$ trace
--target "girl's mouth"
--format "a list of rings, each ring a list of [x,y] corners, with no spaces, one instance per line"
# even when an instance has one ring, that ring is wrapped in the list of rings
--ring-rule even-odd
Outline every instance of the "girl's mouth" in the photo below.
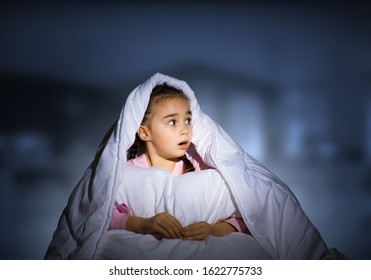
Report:
[[[190,142],[186,141],[183,141],[179,143],[178,146],[180,146],[181,149],[187,149],[188,147],[188,143]]]

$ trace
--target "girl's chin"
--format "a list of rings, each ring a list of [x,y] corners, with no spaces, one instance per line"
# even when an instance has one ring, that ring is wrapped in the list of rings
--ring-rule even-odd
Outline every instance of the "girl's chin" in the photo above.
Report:
[[[175,154],[177,155],[174,155],[174,158],[178,159],[182,157],[186,154],[186,150],[185,150],[183,151],[182,151],[178,153]]]

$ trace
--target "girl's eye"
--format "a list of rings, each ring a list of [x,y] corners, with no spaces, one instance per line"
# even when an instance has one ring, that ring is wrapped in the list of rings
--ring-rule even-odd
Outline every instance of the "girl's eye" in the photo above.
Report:
[[[185,124],[186,124],[190,125],[192,121],[190,118],[188,118],[185,120]]]
[[[171,126],[174,126],[175,124],[175,120],[171,120],[167,123]]]

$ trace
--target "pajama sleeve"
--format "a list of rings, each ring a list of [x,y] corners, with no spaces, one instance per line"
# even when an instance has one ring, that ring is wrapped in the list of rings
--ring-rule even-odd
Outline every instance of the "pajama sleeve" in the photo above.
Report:
[[[130,214],[130,212],[129,207],[125,204],[121,204],[115,203],[110,223],[108,230],[122,229],[123,230],[125,229],[125,225]]]
[[[249,232],[242,218],[237,217],[235,216],[231,216],[231,217],[223,221],[231,225],[235,228],[237,232],[248,233],[250,233]]]

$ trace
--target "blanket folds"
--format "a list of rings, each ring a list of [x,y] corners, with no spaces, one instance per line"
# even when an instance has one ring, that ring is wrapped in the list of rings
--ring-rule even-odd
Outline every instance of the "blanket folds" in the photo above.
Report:
[[[122,204],[130,205],[130,210],[132,215],[146,218],[152,217],[157,214],[165,211],[176,218],[184,227],[200,221],[205,221],[211,224],[227,219],[234,215],[240,217],[232,199],[227,185],[217,170],[213,169],[200,170],[173,177],[168,171],[160,168],[145,168],[133,166],[128,166],[124,178],[123,186],[119,186],[116,202],[121,205]]]
[[[256,242],[274,259],[321,259],[329,256],[329,251],[319,232],[307,217],[296,198],[289,188],[278,178],[247,153],[214,121],[202,111],[192,90],[186,82],[159,73],[158,72],[130,93],[118,119],[103,140],[92,163],[87,169],[74,189],[62,214],[44,259],[93,259],[100,243],[103,239],[108,228],[119,185],[125,184],[124,175],[127,170],[126,161],[126,152],[134,141],[136,132],[144,115],[152,89],[157,85],[165,83],[181,90],[189,97],[192,114],[193,130],[193,147],[188,151],[190,155],[199,156],[208,165],[218,170],[228,187],[241,216]]]

